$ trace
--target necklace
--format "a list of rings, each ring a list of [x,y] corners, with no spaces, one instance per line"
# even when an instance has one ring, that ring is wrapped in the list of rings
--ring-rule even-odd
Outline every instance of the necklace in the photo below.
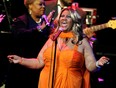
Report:
[[[40,24],[42,20],[41,17],[39,21],[36,21],[37,24]]]

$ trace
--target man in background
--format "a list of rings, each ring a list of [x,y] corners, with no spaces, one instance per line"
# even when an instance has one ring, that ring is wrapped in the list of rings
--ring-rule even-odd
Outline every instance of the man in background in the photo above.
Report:
[[[48,15],[50,11],[55,10],[54,18],[57,17],[58,13],[60,12],[62,8],[66,7],[71,6],[71,4],[75,1],[73,0],[45,0],[46,8],[46,9],[45,13]],[[49,8],[49,9],[48,10],[48,8]]]
[[[81,15],[82,18],[81,19],[85,20],[86,12],[82,10],[79,6],[78,2],[74,2],[74,0],[45,0],[46,7],[45,14],[47,15],[51,12],[49,11],[55,10],[55,13],[53,18],[54,20],[54,24],[57,25],[57,19],[58,15],[62,9],[73,5],[77,5],[73,7],[76,7],[77,12]],[[85,27],[85,25],[82,26]]]

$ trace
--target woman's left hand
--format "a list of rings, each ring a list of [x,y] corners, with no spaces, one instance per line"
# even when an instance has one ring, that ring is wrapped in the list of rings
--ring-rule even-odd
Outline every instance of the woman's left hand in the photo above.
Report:
[[[109,60],[111,60],[107,57],[103,56],[96,62],[98,62],[98,66],[103,66],[105,64],[109,64]]]

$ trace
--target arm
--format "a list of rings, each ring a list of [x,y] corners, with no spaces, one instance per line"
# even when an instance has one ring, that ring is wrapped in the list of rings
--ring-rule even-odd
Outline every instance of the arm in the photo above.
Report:
[[[92,47],[90,45],[87,39],[86,39],[83,40],[83,44],[84,44],[84,57],[85,57],[85,65],[86,65],[86,67],[89,71],[95,71],[97,69],[97,67],[102,66],[109,61],[109,58],[105,57],[105,56],[102,56],[98,61],[96,61],[96,59],[93,52]],[[96,63],[97,62],[97,63]]]
[[[43,67],[43,63],[36,58],[27,58],[29,59],[21,57],[17,55],[8,55],[7,58],[9,59],[10,63],[19,64],[32,69],[38,69],[42,67]]]
[[[23,15],[17,18],[15,18],[12,24],[12,29],[13,27],[12,32],[15,34],[21,34],[19,33],[24,34],[24,33],[28,34],[34,32],[40,32],[46,30],[44,31],[48,31],[48,26],[46,26],[46,21],[43,20],[43,18],[41,24],[38,25],[31,17],[30,15],[26,14]],[[49,13],[48,17],[47,17],[49,22],[51,22],[54,12],[55,11],[53,11]]]
[[[48,45],[52,45],[48,43],[50,42],[51,44],[50,40],[51,42],[51,39],[48,39],[48,40],[43,47],[37,57],[38,58],[27,58],[29,59],[25,58],[15,55],[8,55],[7,58],[9,59],[10,63],[19,64],[32,69],[38,69],[43,67],[44,65],[44,60],[43,53],[46,49],[48,46]]]
[[[85,62],[86,68],[90,71],[92,71],[96,69],[97,68],[96,65],[96,60],[94,54],[90,45],[87,39],[85,38],[83,39],[84,51]]]
[[[11,29],[12,33],[17,34],[28,34],[36,32],[39,32],[38,27],[37,29],[38,24],[32,20],[31,21],[31,17],[30,20],[28,19],[29,18],[24,15],[25,16],[14,19],[13,23],[12,24],[12,31]],[[31,25],[30,27],[30,24],[33,24],[33,26]],[[29,22],[32,21],[31,23]],[[28,21],[27,22],[27,20],[28,20]],[[32,26],[32,27],[31,28],[31,26]]]

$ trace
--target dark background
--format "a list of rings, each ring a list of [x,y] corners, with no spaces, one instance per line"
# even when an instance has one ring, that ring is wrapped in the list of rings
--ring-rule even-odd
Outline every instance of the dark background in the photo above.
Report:
[[[107,28],[103,30],[101,30],[96,32],[96,36],[97,40],[94,42],[94,46],[93,49],[95,53],[97,59],[104,55],[110,58],[110,63],[109,65],[105,65],[100,71],[94,73],[90,73],[92,74],[91,80],[93,88],[115,88],[115,84],[114,86],[115,80],[115,72],[116,63],[115,65],[116,59],[116,30],[111,28]],[[12,22],[12,18],[13,18],[17,17],[23,14],[25,10],[25,8],[23,4],[23,0],[0,0],[0,14],[5,14],[6,16],[2,22],[0,24],[0,31],[6,31],[4,32],[6,33],[0,33],[0,71],[0,77],[1,75],[0,81],[4,80],[4,74],[7,75],[7,70],[8,64],[7,66],[8,61],[6,60],[5,56],[7,53],[10,47],[10,42],[9,44],[10,39],[10,35],[11,34],[5,32],[8,32],[9,32],[10,28],[10,23]],[[97,10],[97,16],[96,23],[93,25],[98,25],[103,23],[107,23],[110,20],[112,20],[112,17],[116,17],[115,2],[114,0],[75,0],[76,3],[78,1],[80,7],[92,8],[96,8]],[[104,81],[100,82],[99,83],[98,78],[102,78]]]

